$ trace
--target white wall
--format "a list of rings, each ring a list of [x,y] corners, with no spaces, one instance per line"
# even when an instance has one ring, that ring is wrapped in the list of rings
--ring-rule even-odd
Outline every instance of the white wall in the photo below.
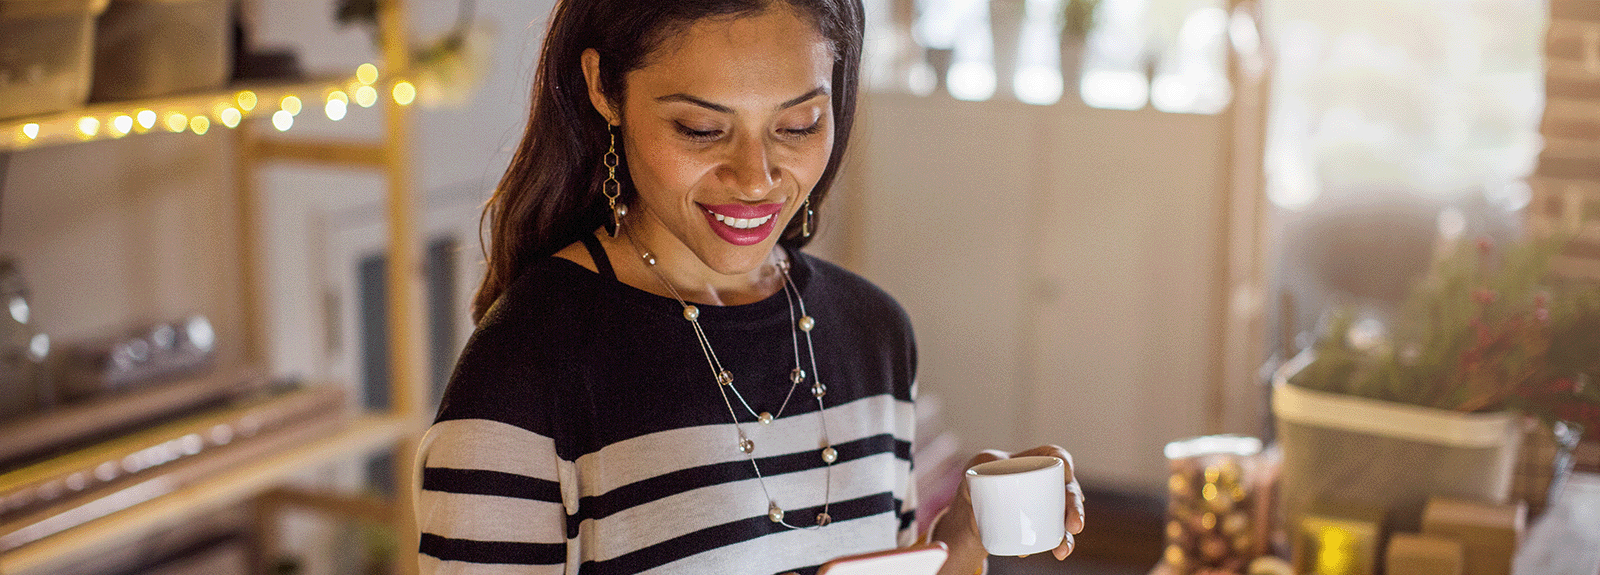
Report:
[[[869,95],[862,100],[861,129],[847,181],[851,187],[834,200],[850,207],[842,260],[889,291],[909,310],[918,333],[922,393],[942,396],[950,423],[973,453],[980,448],[1018,449],[1054,442],[1072,451],[1085,478],[1104,487],[1160,490],[1166,473],[1161,448],[1167,441],[1201,433],[1216,278],[1221,124],[1220,117],[1098,110],[1074,102],[1042,107],[1002,101],[976,103],[892,95]]]

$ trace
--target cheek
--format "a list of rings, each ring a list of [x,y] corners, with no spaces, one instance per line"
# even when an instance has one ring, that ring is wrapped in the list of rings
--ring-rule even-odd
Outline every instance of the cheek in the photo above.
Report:
[[[818,181],[828,165],[832,150],[832,138],[830,133],[829,137],[817,137],[814,142],[797,151],[793,161],[798,176],[809,185],[813,185]]]
[[[630,156],[633,160],[630,169],[634,178],[634,183],[641,196],[653,199],[662,199],[666,196],[683,196],[709,167],[704,164],[704,159],[674,146],[648,142],[638,142],[638,146],[630,146]]]

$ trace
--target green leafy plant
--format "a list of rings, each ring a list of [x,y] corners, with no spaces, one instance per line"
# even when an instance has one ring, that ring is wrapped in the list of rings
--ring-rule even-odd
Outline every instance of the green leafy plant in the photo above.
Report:
[[[1443,246],[1428,272],[1415,286],[1398,321],[1387,331],[1347,308],[1334,313],[1314,349],[1316,358],[1290,380],[1304,388],[1465,412],[1517,410],[1550,422],[1564,421],[1582,426],[1592,438],[1600,435],[1600,302],[1600,284],[1551,279],[1548,264],[1566,243],[1560,240],[1526,241],[1501,252],[1488,239]]]

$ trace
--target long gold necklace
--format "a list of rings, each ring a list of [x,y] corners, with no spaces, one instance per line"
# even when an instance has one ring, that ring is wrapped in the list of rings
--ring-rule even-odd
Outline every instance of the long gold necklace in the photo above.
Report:
[[[683,316],[691,325],[737,432],[736,446],[751,464],[769,504],[767,513],[769,520],[791,529],[818,529],[831,523],[831,469],[838,456],[829,439],[823,401],[827,388],[816,375],[817,371],[811,333],[816,324],[816,320],[807,314],[804,301],[789,275],[789,262],[781,260],[774,265],[783,278],[783,288],[789,308],[792,341],[796,366],[790,372],[791,387],[776,415],[766,412],[757,413],[743,397],[735,385],[733,373],[722,366],[699,320],[699,308],[685,301],[676,289],[656,268],[657,261],[652,253],[641,248],[631,233],[625,233],[647,268],[682,307]],[[812,374],[811,392],[817,403],[822,435],[821,457],[826,465],[824,505],[813,526],[797,526],[786,522],[784,511],[772,497],[755,456],[755,443],[746,434],[732,401],[736,398],[760,425],[769,425],[785,410],[797,387],[807,379],[807,372],[801,368],[798,347],[798,334],[794,331],[805,333]],[[800,312],[796,318],[796,301]]]

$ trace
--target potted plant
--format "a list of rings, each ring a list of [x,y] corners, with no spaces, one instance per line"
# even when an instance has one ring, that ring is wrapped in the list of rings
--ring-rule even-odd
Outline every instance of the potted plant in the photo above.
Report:
[[[1414,527],[1422,501],[1432,494],[1496,501],[1509,500],[1525,419],[1539,421],[1542,436],[1564,440],[1569,451],[1580,428],[1592,438],[1600,433],[1600,285],[1550,279],[1549,263],[1566,243],[1558,240],[1528,241],[1499,250],[1487,239],[1442,244],[1425,276],[1417,282],[1398,319],[1390,327],[1346,309],[1333,314],[1314,348],[1280,371],[1273,404],[1284,454],[1284,492],[1290,521],[1312,501],[1328,499],[1386,509],[1394,527]],[[1562,476],[1551,461],[1549,478]]]

